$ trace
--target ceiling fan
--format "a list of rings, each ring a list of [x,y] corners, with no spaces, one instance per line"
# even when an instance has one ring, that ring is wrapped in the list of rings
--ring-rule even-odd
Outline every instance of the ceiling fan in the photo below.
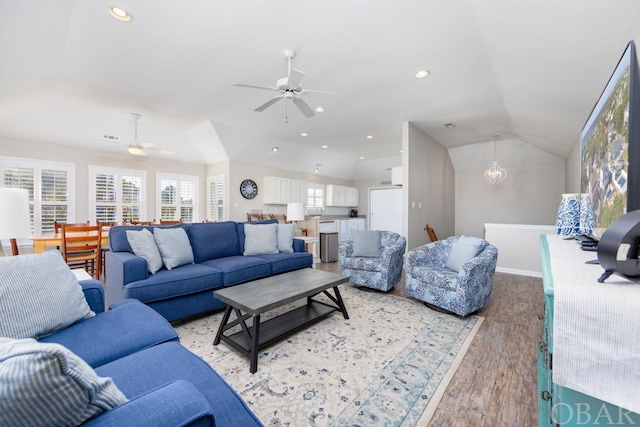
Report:
[[[279,92],[279,94],[256,108],[254,111],[261,112],[281,100],[285,98],[285,122],[289,121],[286,114],[286,102],[291,99],[298,109],[308,118],[312,117],[316,114],[303,99],[298,96],[304,96],[310,93],[315,93],[335,95],[340,95],[336,93],[321,91],[302,89],[301,82],[305,76],[304,72],[291,68],[292,59],[297,53],[291,49],[284,49],[284,55],[288,60],[288,73],[287,77],[278,79],[275,87],[237,83],[232,86],[274,91]]]
[[[129,143],[123,143],[117,142],[118,144],[123,145],[128,147],[128,152],[133,155],[140,156],[146,156],[148,155],[147,151],[153,147],[153,144],[148,142],[138,142],[138,121],[141,117],[141,115],[137,113],[131,113],[131,116],[134,122],[134,138],[133,142]]]

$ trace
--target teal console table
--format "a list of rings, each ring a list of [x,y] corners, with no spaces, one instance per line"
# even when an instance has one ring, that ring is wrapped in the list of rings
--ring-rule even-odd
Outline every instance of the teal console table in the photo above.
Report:
[[[542,336],[538,344],[537,361],[538,383],[538,426],[554,426],[640,425],[640,356],[637,350],[640,346],[640,285],[617,276],[612,276],[607,283],[598,283],[597,279],[602,272],[600,265],[589,265],[584,262],[598,258],[596,252],[581,251],[577,242],[554,235],[541,235],[541,245],[544,304]]]

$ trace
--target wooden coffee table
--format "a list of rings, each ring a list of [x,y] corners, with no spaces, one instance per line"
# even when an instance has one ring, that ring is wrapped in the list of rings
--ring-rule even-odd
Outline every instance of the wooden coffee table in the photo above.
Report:
[[[347,277],[337,274],[310,268],[306,268],[214,291],[214,296],[227,305],[213,344],[218,345],[221,340],[250,358],[250,373],[256,373],[258,352],[279,340],[322,319],[335,311],[341,312],[346,320],[349,317],[337,286],[348,281]],[[303,298],[307,299],[307,304],[260,323],[261,314]],[[323,293],[336,305],[332,305],[313,299],[319,293]],[[238,325],[241,327],[241,331],[225,336],[226,331]],[[232,311],[236,314],[236,319],[229,322]],[[246,321],[252,317],[252,325],[248,326]],[[328,292],[332,287],[334,295]]]

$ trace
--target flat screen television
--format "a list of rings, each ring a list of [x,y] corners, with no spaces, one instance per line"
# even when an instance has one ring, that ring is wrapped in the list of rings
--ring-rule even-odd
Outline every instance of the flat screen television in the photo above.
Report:
[[[582,220],[579,232],[598,241],[606,229],[616,220],[628,211],[640,209],[640,117],[638,67],[634,42],[632,41],[627,46],[614,71],[584,126],[581,133],[581,197],[587,196],[587,210],[590,206],[594,224],[586,224]]]

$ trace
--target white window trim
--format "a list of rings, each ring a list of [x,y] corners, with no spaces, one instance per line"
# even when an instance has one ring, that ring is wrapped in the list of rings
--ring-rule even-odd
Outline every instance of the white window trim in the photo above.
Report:
[[[193,222],[199,222],[199,176],[187,175],[156,172],[156,217],[158,222],[160,221],[162,204],[162,195],[161,180],[173,180],[178,182],[183,181],[191,182],[194,186],[194,202],[192,206],[193,208]],[[179,213],[181,205],[178,198],[178,202],[176,205]]]
[[[207,220],[212,221],[226,221],[229,217],[228,196],[227,192],[226,179],[224,175],[217,175],[213,176],[206,177],[206,204],[207,208],[206,215]],[[222,218],[218,218],[212,217],[212,204],[210,186],[217,182],[221,182],[224,188],[223,207],[223,214]]]
[[[67,186],[68,190],[67,205],[67,222],[76,222],[76,217],[75,170],[75,164],[71,163],[27,158],[0,156],[0,186],[4,186],[4,169],[9,167],[24,168],[33,168],[35,174],[38,179],[34,181],[34,189],[33,200],[34,214],[33,233],[38,234],[42,232],[40,215],[42,203],[42,193],[41,186],[42,170],[47,169],[63,171],[67,172],[68,179]],[[35,220],[38,216],[38,221]]]
[[[307,208],[323,208],[324,210],[325,204],[324,200],[326,193],[325,194],[326,189],[324,184],[314,183],[308,183],[308,189],[307,191],[313,190],[314,192],[314,204],[312,205],[308,203],[309,197],[307,197],[306,209]],[[322,196],[318,199],[320,199],[320,206],[318,206],[315,202],[315,200],[319,198],[315,196],[315,194],[317,190],[321,190],[322,192]]]
[[[90,221],[93,222],[96,220],[96,188],[95,183],[97,174],[114,175],[117,177],[117,182],[120,183],[123,176],[129,176],[141,178],[140,197],[140,219],[144,221],[148,220],[146,206],[147,202],[146,191],[147,184],[146,179],[146,171],[120,168],[98,166],[94,165],[89,165],[89,211]],[[118,184],[116,201],[117,207],[116,221],[122,222],[122,196],[120,187]]]

